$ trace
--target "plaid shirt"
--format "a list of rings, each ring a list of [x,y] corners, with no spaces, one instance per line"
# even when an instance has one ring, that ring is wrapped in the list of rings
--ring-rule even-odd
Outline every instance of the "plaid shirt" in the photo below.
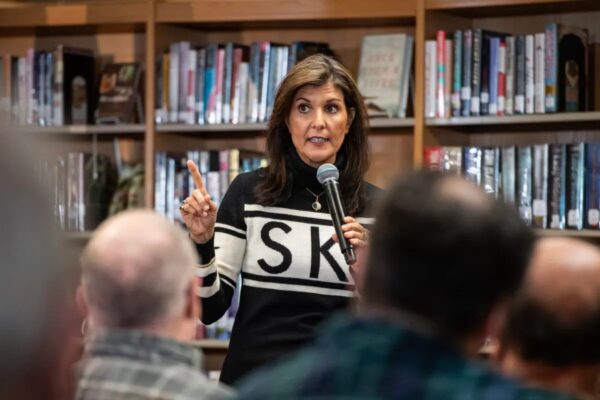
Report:
[[[333,319],[315,343],[284,362],[251,376],[240,384],[240,399],[375,399],[438,400],[513,400],[517,399],[540,400],[569,399],[567,396],[522,387],[516,382],[496,374],[478,362],[469,361],[452,347],[438,338],[422,335],[382,320],[341,316]]]
[[[201,353],[192,347],[183,343],[137,331],[127,331],[109,330],[96,333],[86,345],[83,358],[77,366],[77,385],[75,398],[79,400],[159,399],[164,400],[181,400],[224,399],[233,397],[230,391],[209,380],[201,372]]]

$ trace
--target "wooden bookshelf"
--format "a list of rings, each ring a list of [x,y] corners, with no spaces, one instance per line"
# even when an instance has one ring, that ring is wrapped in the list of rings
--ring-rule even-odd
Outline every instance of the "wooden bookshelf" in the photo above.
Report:
[[[145,24],[146,20],[147,0],[129,0],[121,1],[110,0],[76,4],[16,4],[10,7],[0,8],[0,28],[30,28],[87,26],[96,25],[139,24]]]
[[[146,130],[145,124],[123,124],[121,125],[78,125],[56,126],[49,127],[33,126],[27,126],[17,127],[14,129],[21,133],[37,135],[90,135],[94,134],[105,135],[120,135],[143,134]]]
[[[427,118],[426,121],[427,126],[457,127],[470,126],[503,125],[509,126],[516,125],[545,125],[549,124],[574,125],[587,124],[590,126],[597,126],[600,121],[600,112],[594,112],[553,113],[544,114],[526,115],[494,116],[468,117],[434,118]]]
[[[192,345],[202,349],[227,350],[229,345],[229,340],[209,339],[201,339],[192,342]]]
[[[566,237],[583,239],[592,240],[600,240],[600,230],[592,230],[588,229],[578,230],[569,230],[547,229],[536,229],[535,232],[537,236],[544,237]]]

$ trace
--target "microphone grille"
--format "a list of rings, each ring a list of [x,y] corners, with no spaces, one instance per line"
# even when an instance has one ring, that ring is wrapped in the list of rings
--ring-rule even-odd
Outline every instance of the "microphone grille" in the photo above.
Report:
[[[332,179],[337,180],[339,179],[339,171],[336,166],[330,163],[328,163],[320,166],[317,171],[316,176],[318,181],[322,184],[328,180]]]

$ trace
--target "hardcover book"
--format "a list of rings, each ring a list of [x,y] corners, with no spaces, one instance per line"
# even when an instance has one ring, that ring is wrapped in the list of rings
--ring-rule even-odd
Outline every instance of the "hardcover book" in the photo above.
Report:
[[[109,64],[105,67],[100,80],[98,108],[96,118],[96,123],[101,124],[121,124],[139,122],[143,122],[143,113],[140,92],[140,82],[142,73],[140,64],[136,63],[121,63],[119,64]]]

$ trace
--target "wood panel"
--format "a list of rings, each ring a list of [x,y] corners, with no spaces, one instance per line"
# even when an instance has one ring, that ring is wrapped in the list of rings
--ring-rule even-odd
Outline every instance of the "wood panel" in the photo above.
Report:
[[[384,0],[374,1],[352,0],[202,0],[195,1],[178,1],[162,2],[157,4],[158,22],[185,22],[208,23],[222,22],[226,23],[248,21],[289,21],[308,20],[331,21],[353,19],[369,19],[380,18],[385,19],[414,17],[416,8],[416,0]]]
[[[596,9],[600,8],[599,2],[595,0],[424,0],[428,10],[445,10],[460,15],[472,17],[478,16],[521,15],[544,13],[557,13]]]
[[[52,4],[20,5],[12,7],[0,8],[0,27],[37,27],[60,26],[102,25],[132,23],[144,23],[146,19],[145,7],[147,1],[106,1],[83,4]]]
[[[411,171],[413,167],[413,137],[412,130],[408,130],[400,133],[396,130],[372,131],[369,136],[369,140],[371,152],[371,165],[365,177],[366,181],[383,188],[387,187],[391,182],[399,173]]]

